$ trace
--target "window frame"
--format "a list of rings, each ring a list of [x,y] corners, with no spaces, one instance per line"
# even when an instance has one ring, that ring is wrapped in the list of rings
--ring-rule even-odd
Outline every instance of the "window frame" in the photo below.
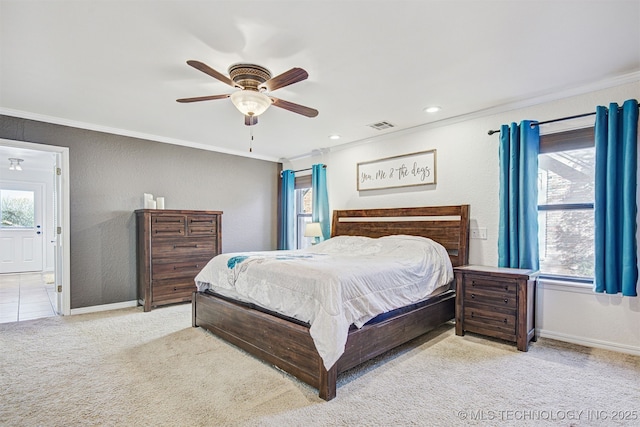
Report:
[[[311,246],[310,239],[304,237],[304,224],[311,222],[312,212],[306,213],[301,211],[302,199],[302,193],[298,190],[312,189],[312,175],[305,175],[300,177],[296,176],[294,184],[295,192],[295,219],[296,223],[295,228],[295,233],[296,249],[300,249]],[[307,239],[307,245],[305,245],[305,239]]]
[[[544,135],[540,135],[539,154],[568,151],[587,148],[595,148],[595,129],[593,125],[590,126],[571,130],[561,131]],[[552,212],[576,210],[595,210],[595,200],[592,202],[548,204],[537,204],[537,208],[538,212]],[[540,272],[540,278],[576,283],[593,284],[593,277],[573,276]]]

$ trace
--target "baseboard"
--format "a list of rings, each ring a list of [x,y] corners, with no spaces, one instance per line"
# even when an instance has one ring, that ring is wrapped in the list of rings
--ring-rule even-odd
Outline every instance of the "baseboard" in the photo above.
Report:
[[[544,338],[548,338],[588,347],[598,348],[623,353],[640,356],[640,348],[633,346],[615,343],[599,340],[570,335],[551,331],[536,329],[537,336]]]
[[[120,309],[125,308],[135,307],[139,304],[137,300],[123,302],[94,306],[71,309],[70,314],[73,315],[90,313],[104,311]]]

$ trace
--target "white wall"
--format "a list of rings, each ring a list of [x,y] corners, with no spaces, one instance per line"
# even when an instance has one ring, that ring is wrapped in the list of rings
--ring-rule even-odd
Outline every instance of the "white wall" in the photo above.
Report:
[[[284,168],[302,169],[319,162],[327,164],[327,175],[330,209],[471,204],[471,227],[487,227],[487,240],[470,240],[470,264],[497,265],[498,196],[499,192],[498,134],[487,136],[488,129],[498,129],[501,124],[529,119],[541,121],[595,111],[596,105],[608,105],[611,101],[620,103],[631,98],[640,99],[639,75],[634,75],[632,81],[617,86],[552,101],[537,103],[531,101],[530,106],[488,115],[429,124],[409,131],[390,133],[362,142],[321,150],[322,154],[284,163]],[[581,288],[541,284],[537,300],[539,310],[536,325],[541,335],[594,346],[601,346],[640,355],[640,298],[596,295]],[[431,186],[357,192],[356,187],[356,163],[431,149],[437,149],[437,185]],[[542,134],[557,131],[561,127],[568,128],[584,126],[583,119],[580,123],[568,121],[554,127],[541,125]],[[618,332],[611,332],[610,325],[618,325]]]

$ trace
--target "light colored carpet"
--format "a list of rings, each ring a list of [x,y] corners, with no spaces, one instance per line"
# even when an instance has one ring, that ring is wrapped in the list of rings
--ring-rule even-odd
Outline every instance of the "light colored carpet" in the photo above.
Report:
[[[318,399],[316,390],[263,363],[201,329],[191,327],[190,305],[177,305],[145,313],[139,308],[5,324],[0,324],[0,424],[8,426],[148,426],[290,425],[297,426],[355,425],[425,425],[436,426],[475,425],[640,425],[640,358],[541,339],[526,354],[505,343],[472,335],[456,337],[452,325],[444,325],[435,331],[339,377],[337,397],[328,403]],[[635,412],[636,420],[615,421],[617,411]]]

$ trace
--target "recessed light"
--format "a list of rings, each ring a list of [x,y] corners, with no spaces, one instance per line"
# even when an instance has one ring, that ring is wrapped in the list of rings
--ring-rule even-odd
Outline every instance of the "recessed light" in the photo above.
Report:
[[[425,112],[430,113],[435,113],[441,110],[441,107],[437,106],[432,106],[424,109]]]
[[[333,140],[337,140],[341,138],[340,135],[334,134],[333,134],[329,136],[329,139]]]

